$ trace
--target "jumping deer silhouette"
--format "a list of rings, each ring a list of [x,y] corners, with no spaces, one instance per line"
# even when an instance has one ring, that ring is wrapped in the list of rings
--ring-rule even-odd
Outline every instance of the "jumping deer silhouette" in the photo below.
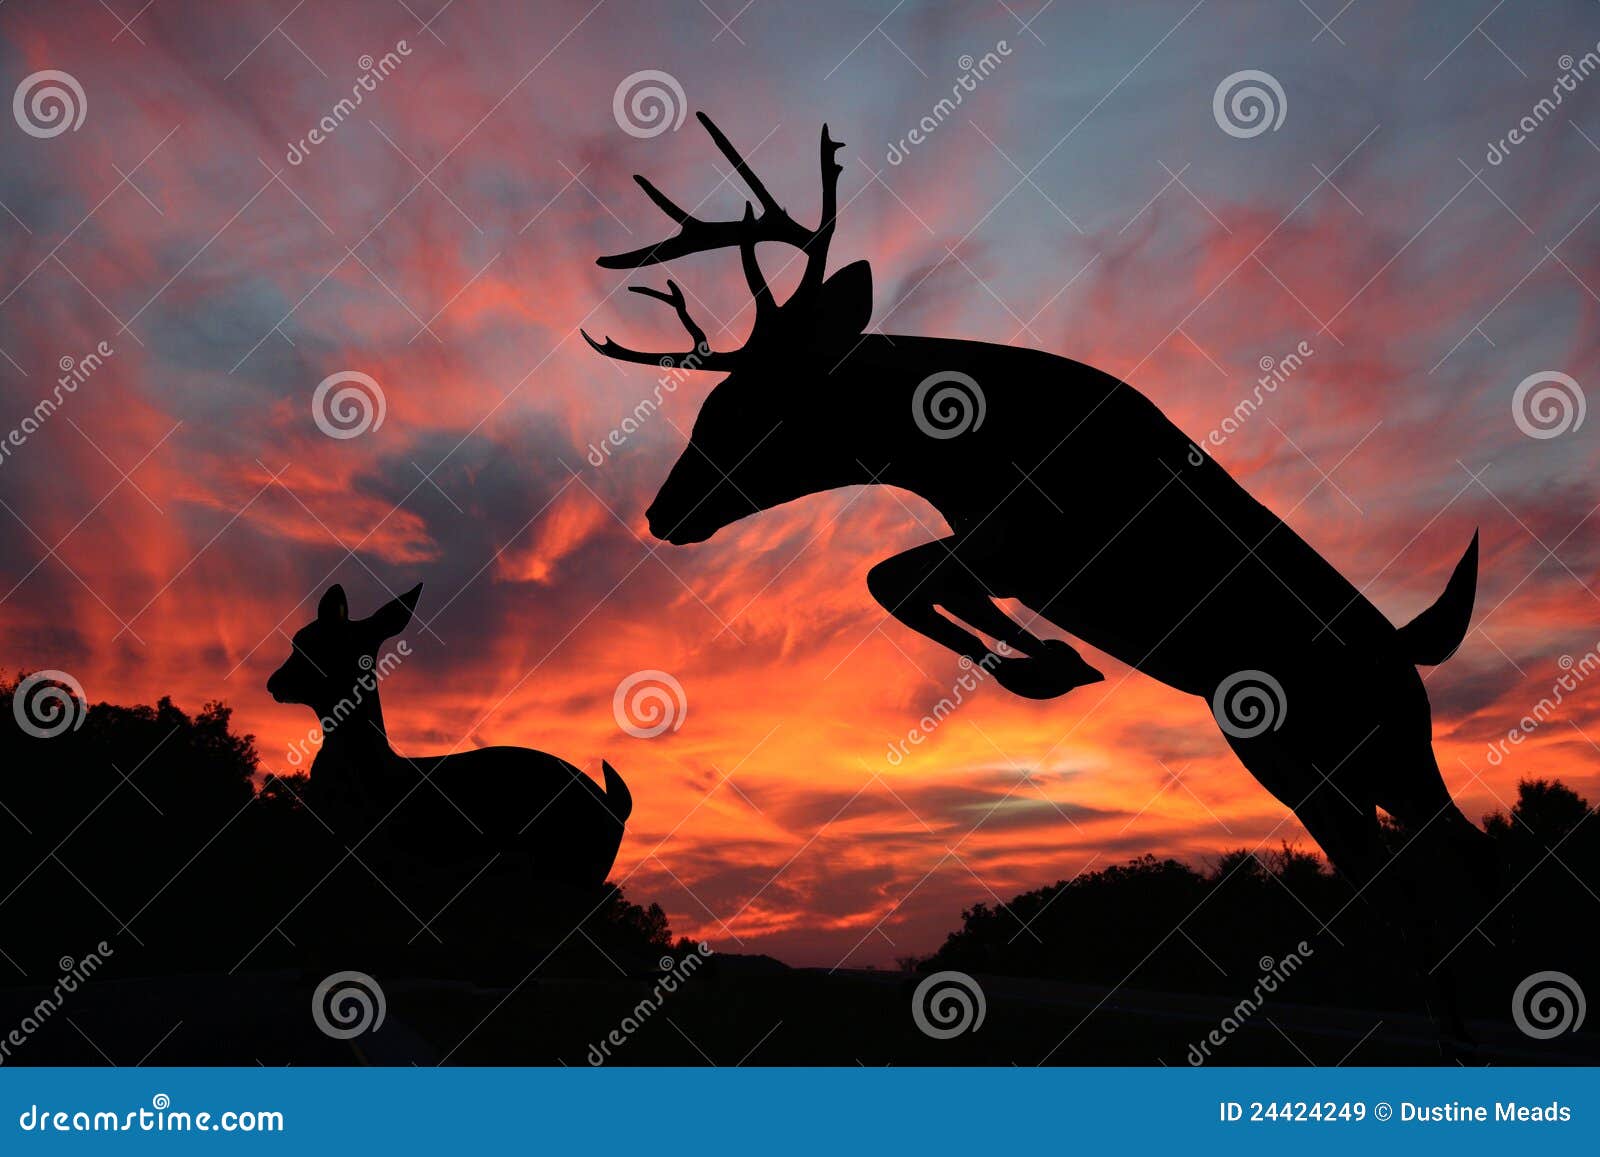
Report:
[[[1416,667],[1443,662],[1465,638],[1474,601],[1478,548],[1476,534],[1435,604],[1398,629],[1344,576],[1130,385],[1091,366],[1044,352],[972,341],[869,333],[872,274],[863,260],[826,275],[827,251],[835,229],[840,144],[821,132],[821,215],[817,229],[802,227],[781,207],[718,127],[701,112],[697,117],[760,204],[736,220],[706,221],[685,211],[640,175],[634,180],[679,229],[660,243],[598,260],[605,269],[633,269],[704,251],[737,246],[755,308],[750,338],[737,351],[713,351],[676,283],[634,290],[672,305],[694,345],[687,353],[651,354],[584,336],[598,352],[618,360],[729,374],[706,396],[686,447],[646,512],[651,534],[675,545],[697,543],[746,516],[831,488],[870,484],[903,488],[922,496],[943,516],[952,533],[872,567],[868,589],[894,619],[974,662],[985,661],[1001,685],[1022,696],[1047,699],[1103,678],[1068,643],[1038,638],[995,605],[995,598],[1015,599],[1045,621],[1167,685],[1208,700],[1230,746],[1255,778],[1294,813],[1339,869],[1363,889],[1383,867],[1377,808],[1401,823],[1421,860],[1449,859],[1488,890],[1494,878],[1487,837],[1456,808],[1433,757],[1429,700]],[[783,305],[775,301],[755,253],[764,241],[795,247],[806,255],[799,286]],[[994,655],[980,634],[1008,645],[1016,657]]]
[[[324,740],[310,771],[310,805],[321,817],[364,838],[369,831],[382,830],[389,846],[411,859],[451,863],[495,852],[527,868],[532,876],[580,886],[601,885],[611,871],[633,803],[620,774],[603,761],[604,791],[576,767],[550,754],[518,747],[489,747],[448,755],[414,758],[399,755],[390,746],[378,693],[378,682],[403,661],[390,652],[379,659],[379,648],[409,625],[422,590],[421,583],[365,619],[351,620],[343,587],[334,584],[321,598],[315,620],[293,635],[291,656],[268,680],[267,689],[277,702],[308,704],[320,720]]]

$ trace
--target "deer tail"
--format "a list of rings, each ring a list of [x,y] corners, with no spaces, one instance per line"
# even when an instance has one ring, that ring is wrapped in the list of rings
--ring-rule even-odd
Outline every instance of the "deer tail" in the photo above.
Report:
[[[1474,605],[1479,551],[1479,537],[1476,531],[1471,542],[1456,566],[1443,592],[1435,602],[1397,631],[1397,640],[1402,654],[1414,665],[1430,666],[1442,663],[1454,653],[1465,637]]]
[[[607,806],[615,818],[620,822],[625,822],[631,814],[633,804],[631,793],[619,773],[607,762],[603,760],[602,767],[605,785],[605,797]]]

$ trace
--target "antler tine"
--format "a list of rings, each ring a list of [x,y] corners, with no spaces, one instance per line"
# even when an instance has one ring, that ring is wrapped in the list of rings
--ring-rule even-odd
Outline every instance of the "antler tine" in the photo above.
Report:
[[[667,303],[674,308],[680,321],[692,339],[694,350],[709,354],[709,344],[705,332],[694,320],[688,310],[684,294],[675,281],[668,279],[666,292],[647,286],[629,286],[630,291]]]
[[[681,256],[727,247],[741,246],[749,236],[756,241],[774,241],[804,249],[814,239],[814,233],[795,222],[777,202],[732,143],[702,111],[697,117],[720,150],[754,194],[762,209],[761,215],[752,221],[708,221],[698,218],[675,203],[640,174],[634,178],[650,200],[680,227],[678,232],[665,240],[624,253],[600,257],[597,263],[604,268],[627,269],[665,262]]]
[[[822,128],[819,147],[822,188],[821,210],[818,228],[806,246],[807,262],[801,282],[801,289],[814,289],[821,285],[826,273],[827,255],[836,223],[838,180],[844,169],[835,159],[836,154],[845,144],[831,140],[826,122]]]
[[[727,353],[704,352],[703,347],[686,353],[658,353],[636,350],[622,346],[608,337],[599,343],[581,328],[580,333],[586,342],[598,353],[614,360],[673,369],[724,372],[736,368],[736,355]]]
[[[704,112],[697,112],[697,118],[720,150],[733,166],[735,170],[755,195],[765,213],[788,217],[785,211],[775,200],[738,150]]]
[[[752,227],[755,223],[753,209],[747,201],[742,223],[747,226],[746,233],[740,244],[741,265],[755,305],[757,326],[776,312],[776,303],[755,253],[756,238]]]
[[[666,291],[647,286],[629,286],[631,291],[671,305],[693,342],[691,351],[684,353],[656,353],[635,350],[620,345],[607,337],[603,343],[597,342],[585,331],[580,332],[589,345],[604,356],[616,360],[680,369],[731,370],[735,363],[735,355],[730,353],[715,353],[710,348],[706,334],[689,313],[684,292],[675,281],[668,279]]]

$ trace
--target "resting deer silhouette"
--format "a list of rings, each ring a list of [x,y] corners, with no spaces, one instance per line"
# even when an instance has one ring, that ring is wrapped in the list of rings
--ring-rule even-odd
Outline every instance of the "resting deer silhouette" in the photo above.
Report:
[[[290,658],[268,679],[267,689],[277,701],[309,705],[322,723],[323,743],[310,771],[311,806],[339,828],[347,823],[364,838],[370,830],[383,829],[389,845],[410,858],[447,864],[495,851],[527,866],[536,877],[582,886],[603,884],[615,860],[633,802],[623,779],[603,761],[604,791],[576,767],[552,755],[528,749],[502,746],[414,759],[396,754],[389,744],[378,693],[378,680],[391,669],[391,657],[377,658],[379,647],[408,626],[422,591],[420,583],[364,620],[351,620],[343,587],[334,584],[321,598],[315,620],[293,636]]]
[[[728,373],[706,396],[688,444],[646,512],[651,534],[677,545],[699,542],[746,516],[832,488],[876,483],[911,490],[938,509],[952,533],[879,563],[868,574],[868,590],[896,620],[972,661],[985,661],[1001,685],[1022,696],[1050,699],[1103,677],[1067,643],[1039,638],[997,607],[995,598],[1015,599],[1051,624],[1171,687],[1208,699],[1233,751],[1263,786],[1293,811],[1338,868],[1363,887],[1382,866],[1378,807],[1489,887],[1494,873],[1487,838],[1453,803],[1432,752],[1430,704],[1416,666],[1441,663],[1464,639],[1474,601],[1478,547],[1476,534],[1437,601],[1402,628],[1394,627],[1348,580],[1131,386],[1097,369],[1050,353],[971,341],[869,333],[872,275],[862,260],[826,276],[827,251],[835,228],[840,144],[821,131],[821,223],[805,229],[780,206],[722,132],[701,112],[699,121],[757,198],[739,220],[705,221],[680,208],[641,175],[634,179],[679,230],[662,242],[598,260],[602,268],[633,269],[708,250],[737,246],[756,311],[749,340],[738,351],[713,351],[676,284],[634,290],[672,305],[694,344],[686,354],[646,353],[583,336],[610,359]],[[779,306],[755,256],[762,242],[785,243],[806,255],[798,289]],[[1016,657],[996,656],[980,634],[1008,645]]]

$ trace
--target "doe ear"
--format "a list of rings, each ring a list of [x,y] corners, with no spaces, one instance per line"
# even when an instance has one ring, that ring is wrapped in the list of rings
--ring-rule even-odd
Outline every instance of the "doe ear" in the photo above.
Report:
[[[862,333],[870,323],[872,310],[872,279],[869,262],[859,259],[843,267],[827,278],[822,284],[822,296],[824,323],[829,334],[853,336]]]
[[[409,625],[421,593],[423,584],[419,583],[410,590],[394,598],[364,621],[373,642],[380,642],[398,635]]]
[[[322,623],[342,623],[348,621],[348,606],[346,596],[341,585],[335,583],[325,593],[320,600],[317,611],[317,620]]]

